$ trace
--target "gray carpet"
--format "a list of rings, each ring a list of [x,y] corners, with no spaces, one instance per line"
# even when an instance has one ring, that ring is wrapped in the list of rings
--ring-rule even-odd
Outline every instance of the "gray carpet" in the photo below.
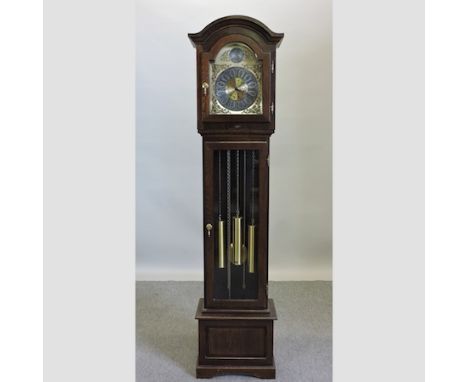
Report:
[[[170,382],[195,381],[195,370],[198,348],[197,323],[194,317],[198,299],[203,295],[203,284],[199,282],[169,282],[137,282],[136,289],[136,382]],[[277,371],[277,381],[290,382],[304,381],[311,382],[332,382],[332,282],[315,281],[313,282],[270,282],[269,296],[275,300],[278,317],[274,324],[274,352]],[[222,376],[211,379],[214,381],[229,382],[254,381],[258,379],[242,376]]]

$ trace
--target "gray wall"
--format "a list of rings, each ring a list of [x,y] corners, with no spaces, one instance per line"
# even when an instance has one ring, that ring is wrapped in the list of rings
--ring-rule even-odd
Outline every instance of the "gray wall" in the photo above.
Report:
[[[331,216],[332,210],[331,165],[332,147],[331,94],[332,90],[331,33],[331,0],[256,1],[240,0],[233,2],[174,0],[166,1],[137,0],[136,44],[137,48],[136,105],[137,124],[136,143],[136,265],[137,279],[202,279],[202,150],[201,139],[196,130],[196,86],[195,51],[187,37],[187,33],[200,31],[205,25],[217,18],[232,14],[244,14],[257,18],[276,32],[285,32],[285,38],[277,53],[277,91],[276,114],[277,129],[271,140],[270,193],[270,278],[274,280],[331,280],[332,248]]]

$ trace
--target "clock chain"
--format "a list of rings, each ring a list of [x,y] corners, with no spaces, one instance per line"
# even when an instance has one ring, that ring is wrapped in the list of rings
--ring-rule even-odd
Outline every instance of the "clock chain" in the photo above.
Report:
[[[254,196],[255,188],[255,150],[252,150],[251,185],[251,206],[250,204],[251,210],[251,223],[248,227],[248,273],[255,273],[255,221],[254,212],[255,214],[254,206],[254,202],[255,194]]]
[[[230,261],[229,257],[231,244],[231,151],[227,149],[226,167],[226,171],[227,175],[226,184],[227,209],[227,215],[226,213],[227,227],[226,233],[227,239],[227,249],[226,253],[228,254],[227,269],[227,278],[228,298],[231,299],[231,272]]]
[[[221,159],[222,152],[220,149],[218,152],[218,185],[219,183],[218,190],[218,213],[219,221],[223,220],[222,219],[222,173],[221,169],[222,163],[222,157]]]
[[[241,235],[242,219],[240,216],[240,154],[239,150],[236,150],[236,207],[235,216],[233,220],[234,222],[233,254],[233,261],[234,265],[238,266],[242,264],[241,253],[242,255],[242,244]]]
[[[239,150],[237,150],[236,153],[236,188],[237,188],[236,192],[237,196],[236,205],[236,214],[238,218],[240,214],[239,204],[239,202],[240,196],[239,198],[240,186],[239,188],[240,176],[239,171],[240,165],[240,161]]]
[[[225,253],[224,232],[224,222],[222,218],[222,152],[220,149],[218,152],[218,268],[225,268]]]
[[[254,187],[255,177],[254,173],[255,169],[255,152],[256,151],[252,150],[252,159],[251,178],[251,224],[253,225],[255,224],[254,211]]]
[[[247,151],[243,149],[243,194],[242,192],[243,198],[243,224],[242,226],[243,242],[242,248],[243,256],[246,252],[246,232],[245,228],[246,216],[246,155]],[[243,268],[242,272],[243,274],[243,278],[242,283],[243,289],[246,289],[246,266],[245,257],[244,255],[243,264]]]

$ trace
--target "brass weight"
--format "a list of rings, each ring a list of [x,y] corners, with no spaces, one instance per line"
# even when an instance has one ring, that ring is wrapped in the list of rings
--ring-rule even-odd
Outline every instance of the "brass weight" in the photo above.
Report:
[[[242,217],[234,217],[232,227],[232,236],[234,240],[230,243],[229,248],[229,257],[230,262],[234,265],[241,265],[245,263],[247,259],[247,249],[245,245],[241,243],[242,237],[241,227],[242,225]],[[240,253],[235,251],[239,251],[240,247]],[[238,243],[236,247],[236,242]]]
[[[255,271],[255,254],[254,256],[255,248],[255,225],[249,225],[248,228],[248,272],[250,273],[254,273]]]
[[[234,222],[234,242],[233,240],[234,262],[233,260],[234,265],[242,265],[242,243],[241,236],[242,228],[242,218],[240,217],[235,217],[233,218]]]
[[[225,268],[225,256],[224,235],[224,221],[219,219],[218,224],[218,267],[221,268]]]

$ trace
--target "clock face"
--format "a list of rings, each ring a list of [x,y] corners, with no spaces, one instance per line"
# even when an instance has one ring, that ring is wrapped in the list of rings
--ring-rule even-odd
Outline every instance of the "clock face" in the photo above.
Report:
[[[219,51],[214,60],[209,63],[209,83],[206,87],[210,89],[209,109],[209,113],[213,115],[261,115],[263,111],[262,80],[262,62],[258,60],[257,54],[248,46],[240,42],[235,42],[224,45]]]
[[[231,111],[241,111],[247,109],[256,101],[258,94],[258,83],[254,74],[246,68],[240,67],[231,67],[221,72],[217,78],[215,84],[215,97],[222,106]]]

